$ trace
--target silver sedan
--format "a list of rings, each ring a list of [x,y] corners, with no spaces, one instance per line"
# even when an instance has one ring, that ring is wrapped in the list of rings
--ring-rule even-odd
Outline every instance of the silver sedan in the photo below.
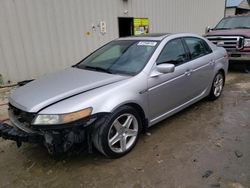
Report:
[[[221,95],[223,88],[228,67],[228,58],[225,49],[215,46],[206,39],[197,35],[188,34],[156,34],[134,37],[120,38],[105,45],[88,56],[77,64],[65,70],[42,77],[16,89],[10,96],[9,116],[14,128],[6,124],[0,124],[0,135],[4,138],[16,141],[19,147],[24,142],[43,143],[51,154],[56,154],[68,151],[76,144],[87,143],[90,152],[92,146],[105,155],[112,158],[120,157],[128,153],[136,144],[140,133],[164,119],[178,112],[196,102],[206,97],[212,100],[216,99]]]

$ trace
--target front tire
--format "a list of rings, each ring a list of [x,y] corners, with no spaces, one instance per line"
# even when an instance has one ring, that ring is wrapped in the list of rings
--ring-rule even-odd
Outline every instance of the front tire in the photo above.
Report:
[[[215,76],[213,82],[209,96],[208,96],[210,100],[215,100],[220,97],[223,90],[225,79],[225,78],[222,72],[218,72]]]
[[[133,108],[129,106],[123,106],[118,108],[115,112],[105,117],[104,116],[105,120],[101,120],[102,124],[98,125],[97,129],[94,132],[93,143],[97,150],[105,155],[110,158],[118,158],[123,156],[133,149],[137,142],[142,125],[141,119],[137,111]]]

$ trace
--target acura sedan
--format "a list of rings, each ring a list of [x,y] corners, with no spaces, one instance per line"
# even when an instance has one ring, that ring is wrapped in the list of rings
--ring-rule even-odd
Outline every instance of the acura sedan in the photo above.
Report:
[[[44,144],[52,155],[69,151],[74,145],[86,143],[90,152],[93,146],[107,157],[116,158],[123,156],[133,149],[141,132],[198,101],[206,97],[212,100],[216,99],[221,95],[223,88],[228,67],[228,57],[224,48],[215,46],[206,39],[197,35],[188,34],[153,34],[134,37],[120,38],[110,42],[97,50],[75,65],[62,71],[44,76],[16,89],[9,98],[9,114],[11,125],[0,123],[0,134],[3,138],[16,141],[17,145],[21,146],[22,142],[39,143]]]

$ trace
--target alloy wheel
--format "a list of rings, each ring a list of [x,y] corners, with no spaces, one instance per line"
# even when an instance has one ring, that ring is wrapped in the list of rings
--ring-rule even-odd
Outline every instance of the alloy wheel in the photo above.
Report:
[[[217,75],[214,81],[214,94],[216,97],[220,96],[221,92],[222,92],[224,79],[222,75],[221,74],[217,74]]]
[[[108,137],[108,142],[109,146],[112,151],[117,153],[121,153],[125,152],[131,148],[136,141],[138,135],[139,129],[138,121],[134,115],[130,114],[122,114],[114,120],[109,130]]]

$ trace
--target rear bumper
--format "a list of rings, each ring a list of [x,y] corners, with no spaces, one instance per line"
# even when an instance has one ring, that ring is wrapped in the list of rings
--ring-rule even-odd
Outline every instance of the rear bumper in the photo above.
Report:
[[[232,61],[250,61],[250,53],[248,52],[228,52],[229,60]]]

